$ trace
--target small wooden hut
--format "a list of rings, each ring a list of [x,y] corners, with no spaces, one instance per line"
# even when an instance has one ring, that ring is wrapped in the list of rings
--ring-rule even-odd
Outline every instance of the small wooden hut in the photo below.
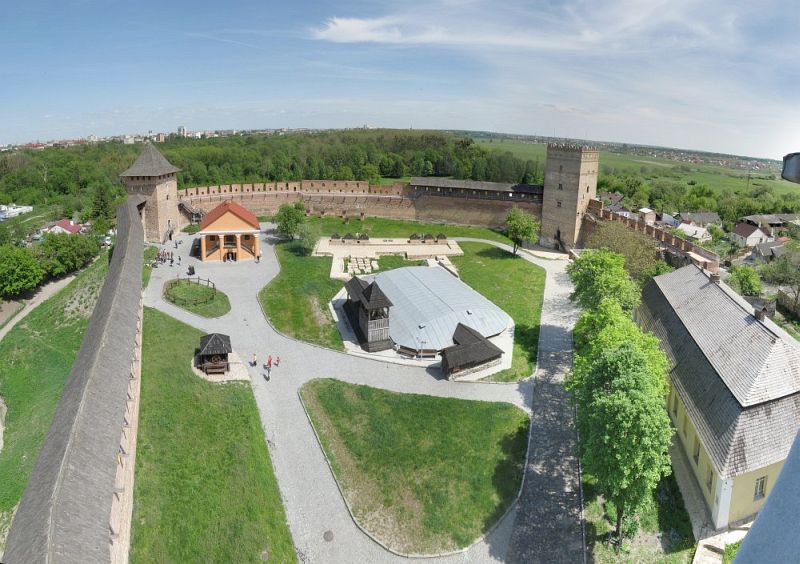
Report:
[[[198,369],[202,370],[207,374],[223,374],[229,371],[229,367],[228,356],[232,351],[230,339],[228,335],[215,333],[203,336],[200,338],[200,348],[196,358],[196,365]]]

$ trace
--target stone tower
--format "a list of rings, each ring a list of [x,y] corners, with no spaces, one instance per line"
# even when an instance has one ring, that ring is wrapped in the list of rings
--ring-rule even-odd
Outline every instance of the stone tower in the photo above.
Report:
[[[563,244],[573,247],[578,243],[583,218],[590,200],[596,198],[599,158],[599,152],[596,148],[572,145],[548,143],[542,210],[542,218],[540,236],[540,244],[549,247],[557,246],[559,239]]]
[[[179,226],[179,217],[176,173],[180,170],[171,164],[152,144],[147,143],[140,155],[131,167],[120,175],[125,182],[129,197],[139,199],[138,206],[142,219],[146,242],[161,243],[170,238],[173,230]]]

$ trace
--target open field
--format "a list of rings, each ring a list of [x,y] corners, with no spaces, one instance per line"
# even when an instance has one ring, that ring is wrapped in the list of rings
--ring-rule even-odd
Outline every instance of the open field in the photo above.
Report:
[[[539,331],[545,281],[545,270],[508,252],[486,244],[464,242],[459,244],[466,254],[462,257],[455,257],[451,259],[458,269],[462,280],[494,303],[511,316],[515,323],[515,328],[512,367],[489,377],[495,381],[515,381],[531,375],[537,358]]]
[[[310,381],[301,390],[301,395],[339,483],[359,523],[389,547],[405,553],[433,553],[467,546],[490,528],[504,513],[516,497],[522,476],[529,422],[528,416],[513,405],[390,392],[328,379]]]
[[[211,384],[196,377],[190,369],[190,361],[202,333],[155,310],[145,308],[141,402],[132,531],[131,562],[259,562],[265,550],[270,562],[296,562],[296,557],[250,383]]]
[[[9,525],[7,518],[20,499],[36,462],[65,383],[81,343],[92,311],[107,271],[108,262],[103,255],[57,294],[42,303],[9,332],[0,343],[0,394],[8,408],[4,446],[0,454],[0,529]],[[0,530],[0,538],[4,538],[6,531]]]
[[[188,311],[204,317],[211,318],[219,317],[229,312],[231,308],[229,300],[226,294],[211,287],[183,278],[178,284],[172,280],[165,283],[164,290],[164,296],[167,301]]]
[[[613,546],[606,541],[609,531],[613,530],[615,517],[614,508],[605,504],[596,489],[596,481],[591,475],[583,474],[583,489],[586,502],[585,514],[586,522],[586,538],[592,561],[600,564],[621,562],[685,564],[692,561],[695,545],[691,523],[673,474],[663,478],[654,492],[651,506],[640,515],[640,527],[633,539],[626,539],[623,549],[617,555]]]
[[[748,188],[747,171],[705,164],[687,163],[639,155],[613,153],[601,150],[600,159],[600,177],[606,170],[615,169],[620,172],[638,173],[647,180],[655,180],[661,178],[686,182],[693,180],[698,184],[703,184],[715,190],[728,189],[734,191]],[[497,139],[490,143],[484,139],[476,142],[485,148],[511,152],[516,157],[526,159],[537,159],[544,165],[546,158],[546,145],[507,140],[501,142]],[[760,178],[770,174],[756,171],[752,175],[749,183],[750,187],[769,186],[779,195],[787,192],[797,192],[797,185],[781,179],[766,179]]]

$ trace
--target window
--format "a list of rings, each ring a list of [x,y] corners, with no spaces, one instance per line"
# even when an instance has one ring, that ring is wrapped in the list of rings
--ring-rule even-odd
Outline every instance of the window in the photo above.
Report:
[[[755,485],[754,500],[758,500],[765,497],[766,481],[766,476],[763,476],[756,479]]]
[[[564,184],[560,183],[558,185],[558,190],[563,190],[563,185]]]
[[[562,207],[562,203],[561,201],[557,201],[557,207],[560,208]]]
[[[693,455],[693,459],[696,465],[699,463],[699,458],[700,446],[699,439],[696,435],[694,443]]]
[[[563,172],[563,165],[559,165],[559,172]]]
[[[706,478],[706,486],[709,491],[711,491],[713,483],[713,473],[710,467],[707,469]]]
[[[588,193],[590,188],[587,184],[586,191]]]

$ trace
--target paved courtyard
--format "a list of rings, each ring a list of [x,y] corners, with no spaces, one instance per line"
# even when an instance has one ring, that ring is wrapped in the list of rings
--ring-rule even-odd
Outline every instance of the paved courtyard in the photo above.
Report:
[[[509,402],[532,414],[529,461],[526,471],[520,510],[516,504],[488,537],[461,554],[431,559],[438,562],[583,561],[580,515],[579,483],[572,415],[560,383],[571,362],[571,330],[577,312],[567,299],[571,288],[564,272],[565,260],[543,260],[524,252],[523,257],[546,269],[547,277],[541,323],[539,365],[536,378],[512,384],[464,383],[435,379],[422,367],[384,363],[299,342],[277,332],[266,322],[257,299],[258,291],[278,273],[280,267],[270,242],[262,232],[263,252],[262,262],[203,263],[188,256],[192,237],[180,235],[178,249],[166,247],[181,257],[181,266],[154,268],[144,299],[146,306],[153,307],[203,331],[230,334],[233,348],[243,359],[258,354],[260,367],[248,367],[265,435],[286,510],[287,518],[301,562],[393,562],[401,559],[378,546],[353,523],[299,401],[298,390],[307,380],[328,377],[394,391],[465,399]],[[210,278],[230,298],[231,312],[217,319],[206,319],[164,302],[161,293],[164,282],[179,273],[185,277],[188,265],[194,265],[197,275]],[[264,380],[260,366],[268,354],[282,359],[279,367],[273,367],[270,381]],[[483,241],[509,250],[506,245]]]

